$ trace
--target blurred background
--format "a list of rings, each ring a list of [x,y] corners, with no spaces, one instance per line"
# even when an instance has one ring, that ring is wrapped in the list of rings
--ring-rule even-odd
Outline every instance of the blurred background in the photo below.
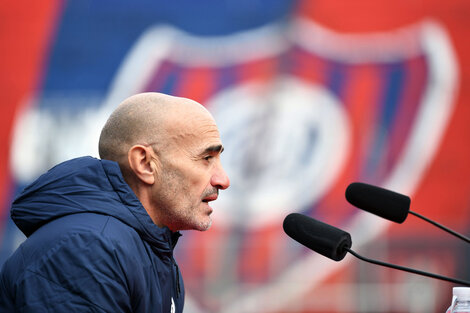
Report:
[[[470,4],[469,0],[355,0],[201,0],[197,1],[133,0],[18,1],[6,0],[0,3],[0,217],[0,265],[25,238],[9,218],[10,203],[16,194],[39,175],[61,161],[83,155],[97,156],[98,135],[108,115],[123,99],[138,92],[154,91],[192,98],[206,106],[216,118],[226,150],[221,158],[233,185],[216,200],[213,227],[205,233],[184,232],[176,252],[187,290],[185,313],[304,312],[444,312],[450,304],[453,284],[365,264],[348,255],[341,263],[329,260],[291,240],[282,231],[282,221],[288,213],[299,212],[351,232],[354,250],[368,257],[463,279],[470,279],[468,246],[412,216],[399,226],[348,205],[343,194],[349,183],[356,181],[378,185],[411,196],[411,209],[469,236],[470,190]]]

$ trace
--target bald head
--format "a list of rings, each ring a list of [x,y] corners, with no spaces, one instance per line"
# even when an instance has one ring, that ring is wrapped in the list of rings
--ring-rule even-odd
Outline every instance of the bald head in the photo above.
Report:
[[[210,114],[203,106],[196,102],[189,99],[176,97],[158,93],[142,93],[130,97],[123,101],[110,116],[102,130],[99,141],[99,153],[101,158],[116,161],[122,166],[127,157],[127,153],[131,147],[137,144],[148,144],[163,147],[171,135],[171,128],[178,127],[179,124],[183,125],[188,116],[201,115],[210,116]]]

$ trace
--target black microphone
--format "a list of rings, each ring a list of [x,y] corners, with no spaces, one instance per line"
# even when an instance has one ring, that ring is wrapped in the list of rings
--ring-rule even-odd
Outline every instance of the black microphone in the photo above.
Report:
[[[346,248],[351,248],[352,243],[350,234],[337,228],[321,222],[302,214],[296,213],[291,213],[284,219],[283,226],[285,233],[298,242],[322,255],[334,260],[339,261],[343,259],[347,252]]]
[[[398,193],[375,186],[362,183],[352,183],[347,187],[345,195],[348,202],[361,209],[397,223],[403,223],[408,215],[411,201],[409,197]]]
[[[408,196],[385,189],[375,186],[363,183],[356,182],[351,184],[347,187],[345,195],[348,202],[358,208],[397,223],[403,223],[406,219],[409,213],[467,242],[470,243],[470,238],[467,237],[449,228],[409,209],[411,200]]]
[[[448,277],[401,266],[363,257],[351,249],[352,243],[350,234],[342,230],[309,217],[298,213],[291,213],[284,219],[283,226],[285,232],[293,239],[305,246],[316,252],[333,260],[338,261],[342,260],[345,256],[347,252],[364,261],[370,263],[404,271],[461,285],[470,286],[470,282],[463,280]]]

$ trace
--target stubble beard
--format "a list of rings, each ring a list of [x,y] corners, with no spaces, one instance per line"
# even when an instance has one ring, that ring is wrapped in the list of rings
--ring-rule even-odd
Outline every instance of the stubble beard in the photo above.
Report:
[[[212,219],[208,216],[199,217],[197,214],[199,209],[198,207],[190,206],[185,207],[173,208],[167,208],[163,210],[163,214],[164,214],[169,226],[173,231],[182,230],[191,230],[206,231],[211,227],[212,223]]]
[[[159,203],[161,216],[164,217],[164,224],[169,227],[172,231],[185,230],[191,230],[206,231],[212,226],[212,218],[205,213],[205,208],[200,208],[203,204],[202,199],[198,199],[196,204],[191,201],[191,194],[187,188],[183,188],[183,190],[176,190],[177,188],[168,187],[160,196]],[[176,195],[179,195],[181,201],[176,201]],[[203,196],[206,197],[206,191]],[[173,186],[179,186],[177,184]]]
[[[172,231],[185,230],[191,230],[206,231],[212,226],[212,218],[205,212],[205,208],[201,208],[204,202],[202,200],[206,197],[213,194],[218,194],[218,189],[214,187],[206,189],[200,198],[192,196],[189,186],[184,185],[184,175],[183,175],[174,170],[170,172],[167,171],[163,176],[161,182],[164,187],[160,195],[160,199],[156,200],[160,203],[160,214],[164,217],[165,223]],[[191,200],[197,198],[196,203]]]

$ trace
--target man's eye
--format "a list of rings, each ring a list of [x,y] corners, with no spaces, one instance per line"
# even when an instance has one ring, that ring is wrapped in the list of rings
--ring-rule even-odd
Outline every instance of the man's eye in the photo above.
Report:
[[[205,157],[204,156],[204,160],[208,161],[214,157],[210,155]]]

